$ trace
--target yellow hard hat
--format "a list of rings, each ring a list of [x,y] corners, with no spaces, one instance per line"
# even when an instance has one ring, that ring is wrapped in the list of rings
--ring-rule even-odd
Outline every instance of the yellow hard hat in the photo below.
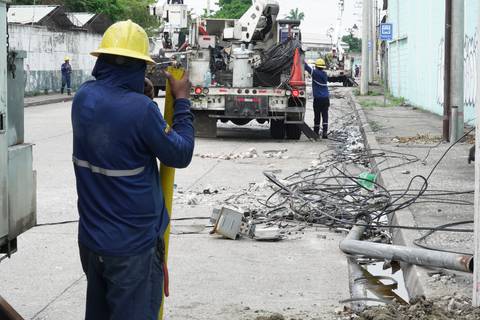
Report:
[[[66,56],[65,55],[64,61],[70,61],[70,57]]]
[[[90,54],[97,57],[101,54],[107,54],[123,56],[143,60],[151,64],[155,63],[150,56],[149,51],[149,39],[144,29],[140,26],[130,20],[121,21],[114,24],[107,29],[104,34],[101,42],[99,48]]]
[[[316,60],[315,65],[316,67],[321,68],[326,68],[326,65],[324,59],[320,58]]]

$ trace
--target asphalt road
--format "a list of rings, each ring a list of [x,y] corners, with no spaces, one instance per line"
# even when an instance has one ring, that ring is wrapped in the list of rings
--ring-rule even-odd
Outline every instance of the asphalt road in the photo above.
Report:
[[[323,230],[309,230],[294,239],[277,242],[257,242],[245,239],[235,241],[222,239],[208,234],[208,228],[197,234],[182,234],[182,228],[203,228],[204,220],[193,220],[184,225],[173,225],[176,232],[172,235],[169,260],[171,284],[171,295],[166,304],[166,319],[231,319],[254,319],[260,315],[275,312],[297,319],[332,319],[339,300],[349,297],[347,264],[337,245],[343,236]],[[219,199],[245,190],[252,183],[262,183],[264,179],[262,172],[267,168],[280,171],[281,176],[309,166],[328,145],[324,142],[310,142],[303,136],[300,142],[270,140],[267,125],[251,124],[244,127],[234,127],[221,124],[219,139],[197,139],[195,156],[189,168],[177,171],[176,180],[177,189],[173,217],[210,216],[212,208],[219,205]],[[19,251],[12,258],[0,264],[0,294],[12,304],[25,319],[66,320],[83,319],[86,281],[80,266],[77,244],[77,222],[63,225],[35,227],[19,238]],[[77,219],[75,187],[71,159],[70,103],[59,103],[26,109],[26,141],[34,143],[34,166],[37,171],[38,190],[37,195],[39,224]],[[259,157],[233,160],[218,159],[223,154],[246,152],[254,147]],[[214,202],[204,197],[189,201],[204,189],[219,190]],[[287,149],[282,159],[265,157],[264,151]],[[308,121],[312,122],[311,104],[309,104]],[[332,100],[333,107],[342,100]]]

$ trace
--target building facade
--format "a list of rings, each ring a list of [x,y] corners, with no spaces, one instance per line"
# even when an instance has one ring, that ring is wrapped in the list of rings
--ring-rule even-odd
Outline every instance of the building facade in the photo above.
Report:
[[[65,31],[61,32],[48,30],[47,28],[39,26],[23,25],[15,25],[11,24],[8,28],[9,32],[9,45],[12,50],[26,51],[25,67],[25,91],[27,95],[49,92],[59,92],[61,85],[61,73],[60,69],[65,57],[69,57],[73,69],[72,76],[72,88],[75,90],[85,81],[91,78],[91,72],[95,63],[95,58],[88,54],[97,48],[101,40],[102,35],[80,31]]]
[[[443,114],[443,100],[444,32],[445,10],[444,1],[434,0],[389,0],[388,5],[387,22],[392,23],[394,38],[387,44],[388,74],[388,86],[391,93],[395,96],[404,98],[411,104],[437,114]],[[476,76],[476,54],[478,39],[477,27],[480,4],[479,0],[465,0],[465,37],[464,64],[465,122],[471,122],[475,116],[474,104],[475,100]]]
[[[68,13],[63,6],[55,5],[18,5],[9,7],[7,15],[9,50],[26,51],[25,68],[25,94],[30,95],[52,92],[56,92],[60,90],[62,78],[60,69],[65,57],[69,57],[73,69],[71,77],[72,89],[76,90],[83,82],[91,78],[91,72],[96,60],[89,53],[97,48],[101,40],[103,32],[112,24],[111,20],[103,14],[81,13]]]

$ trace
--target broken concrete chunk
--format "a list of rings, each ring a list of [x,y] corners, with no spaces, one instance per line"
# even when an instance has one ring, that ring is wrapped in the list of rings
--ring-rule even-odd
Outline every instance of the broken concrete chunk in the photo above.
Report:
[[[235,240],[240,233],[244,215],[244,213],[234,208],[228,207],[224,207],[220,210],[220,214],[214,229],[215,233],[219,234],[225,237],[230,239]]]

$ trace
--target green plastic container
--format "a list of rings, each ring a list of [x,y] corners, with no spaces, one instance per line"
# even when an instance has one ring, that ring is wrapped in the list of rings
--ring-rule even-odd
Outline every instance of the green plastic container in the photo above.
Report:
[[[375,187],[375,183],[377,176],[376,174],[369,172],[362,172],[358,177],[358,183],[365,188],[369,190],[373,190]]]

